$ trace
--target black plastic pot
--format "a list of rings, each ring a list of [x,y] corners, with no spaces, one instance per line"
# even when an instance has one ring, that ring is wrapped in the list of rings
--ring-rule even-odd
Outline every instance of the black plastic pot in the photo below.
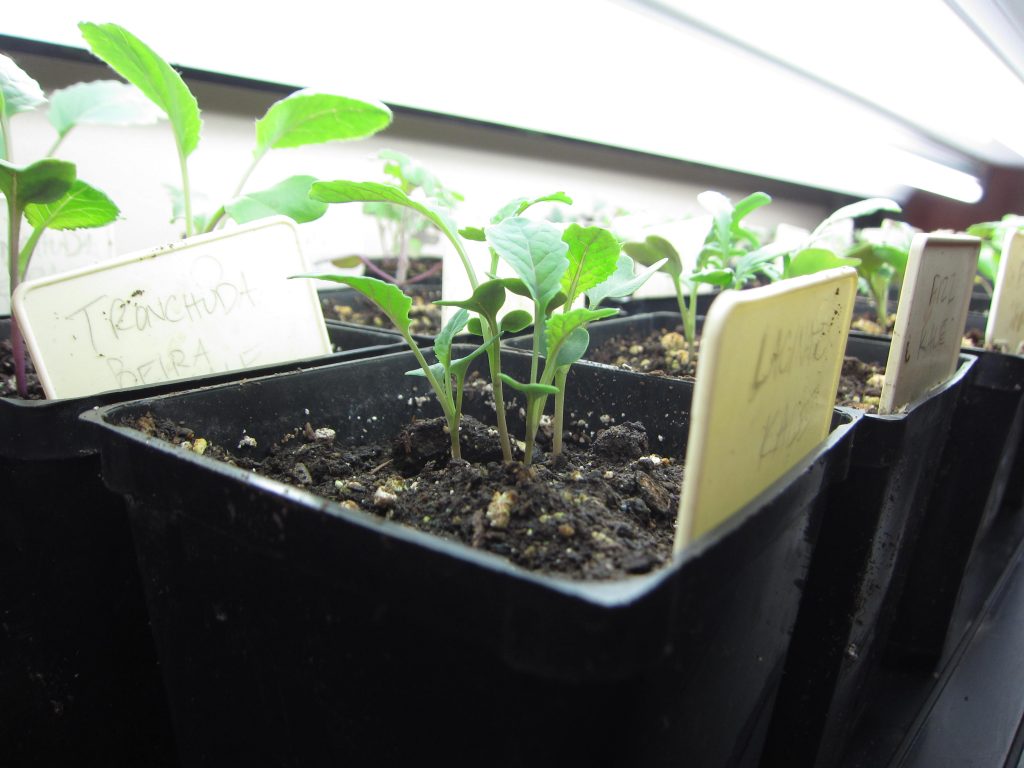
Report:
[[[106,408],[83,416],[103,433],[104,480],[131,498],[131,517],[183,763],[188,766],[237,764],[287,766],[443,764],[488,765],[660,765],[679,762],[709,767],[756,764],[817,530],[825,486],[844,475],[857,414],[837,410],[829,439],[803,464],[660,571],[616,583],[580,582],[524,571],[495,556],[424,534],[175,448],[118,424],[146,412],[187,422],[215,442],[236,441],[243,428],[264,447],[298,423],[331,424],[345,443],[394,433],[412,418],[440,413],[432,397],[417,403],[425,383],[401,374],[415,365],[411,356],[402,354]],[[568,377],[568,407],[596,431],[602,414],[646,423],[663,455],[684,455],[692,388],[690,383],[581,366]],[[522,377],[528,364],[524,355],[503,351],[504,370]],[[493,415],[483,403],[476,415],[491,422]]]
[[[974,356],[961,355],[959,369],[946,383],[908,406],[905,412],[893,415],[866,414],[858,427],[847,480],[830,488],[828,505],[806,583],[765,751],[764,766],[836,766],[863,703],[865,682],[879,661],[923,524],[930,525],[925,514],[958,400],[973,378]],[[867,362],[886,364],[890,345],[889,339],[851,336],[845,354]]]
[[[972,554],[997,515],[1002,511],[1012,476],[1019,471],[1020,447],[1024,431],[1024,357],[976,350],[964,350],[978,357],[973,378],[965,389],[955,414],[927,513],[928,525],[923,529],[897,615],[887,656],[893,665],[929,672],[939,661],[948,642],[956,641],[965,627],[951,627],[956,601]],[[1019,499],[1011,507],[1008,512],[1019,515]],[[962,620],[969,622],[974,618],[961,612]]]
[[[391,323],[375,306],[371,301],[355,290],[347,287],[337,287],[333,288],[319,288],[317,293],[325,317],[351,323],[352,312],[363,313],[373,313],[378,321],[368,326],[379,330],[397,333]],[[430,303],[442,298],[440,283],[432,283],[420,284],[416,283],[403,287],[403,291],[408,295]],[[418,338],[432,339],[435,334],[418,327],[415,304],[412,315],[414,335]]]
[[[652,297],[648,298],[631,298],[619,301],[609,299],[606,306],[619,308],[624,315],[635,315],[665,312],[680,314],[678,300],[674,297]],[[697,315],[705,316],[711,304],[721,292],[716,290],[711,292],[697,294]]]
[[[169,722],[123,498],[102,484],[97,444],[93,432],[77,419],[81,411],[135,397],[165,393],[242,378],[256,371],[291,370],[398,349],[393,336],[327,323],[332,342],[347,351],[314,360],[69,399],[40,401],[0,398],[0,704],[0,765],[170,765],[175,762]],[[9,319],[0,320],[0,334],[6,335]]]

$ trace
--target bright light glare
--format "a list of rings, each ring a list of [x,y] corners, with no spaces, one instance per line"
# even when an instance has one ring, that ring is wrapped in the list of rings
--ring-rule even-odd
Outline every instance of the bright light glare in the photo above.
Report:
[[[984,194],[983,186],[977,178],[969,174],[917,155],[894,148],[890,151],[888,161],[892,176],[908,186],[971,204],[978,202]]]

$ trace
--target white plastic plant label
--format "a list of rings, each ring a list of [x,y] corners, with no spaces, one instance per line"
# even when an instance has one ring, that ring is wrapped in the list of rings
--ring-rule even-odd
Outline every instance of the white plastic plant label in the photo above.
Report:
[[[24,282],[13,296],[14,311],[48,398],[79,397],[112,390],[329,354],[330,345],[313,281],[287,279],[307,271],[294,222],[277,216],[222,233],[205,235],[60,275]]]
[[[829,433],[857,284],[857,272],[848,266],[749,290],[724,292],[711,306],[703,327],[675,545],[677,551],[721,523],[801,462]]]
[[[949,378],[956,369],[980,247],[980,239],[964,235],[917,234],[912,242],[899,302],[879,405],[880,414],[888,414],[898,412]]]
[[[1014,232],[1006,241],[1003,248],[988,320],[985,333],[985,344],[1013,354],[1024,354],[1024,233]]]

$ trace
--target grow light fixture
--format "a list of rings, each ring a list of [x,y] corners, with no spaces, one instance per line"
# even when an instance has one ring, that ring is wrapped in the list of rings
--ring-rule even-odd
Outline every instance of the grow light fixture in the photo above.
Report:
[[[983,197],[984,189],[978,178],[970,174],[910,152],[893,148],[888,154],[887,160],[894,178],[898,179],[905,185],[970,204],[976,203]]]

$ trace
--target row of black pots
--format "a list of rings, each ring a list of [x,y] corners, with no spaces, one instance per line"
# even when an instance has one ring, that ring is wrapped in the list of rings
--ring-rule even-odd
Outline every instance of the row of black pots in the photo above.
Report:
[[[393,334],[328,322],[328,336],[338,352],[325,357],[260,369],[228,373],[63,400],[0,399],[0,711],[0,765],[170,765],[175,761],[168,717],[123,497],[108,490],[101,481],[97,436],[77,418],[83,411],[126,400],[189,389],[277,371],[293,370],[400,349]],[[8,333],[9,319],[0,319],[0,335]]]
[[[191,424],[214,442],[236,442],[243,429],[263,446],[306,420],[333,426],[343,442],[358,442],[370,427],[377,434],[394,433],[412,419],[440,414],[422,381],[401,375],[416,363],[407,352],[108,407],[83,416],[101,434],[104,480],[127,497],[149,608],[183,765],[315,765],[424,763],[508,765],[622,764],[659,766],[680,760],[703,766],[757,765],[831,484],[844,481],[859,413],[836,409],[831,435],[810,457],[716,530],[656,573],[610,583],[579,582],[524,571],[493,555],[423,534],[148,438],[123,424],[145,413]],[[664,438],[657,450],[680,459],[685,453],[692,383],[584,365],[574,368],[567,383],[571,418],[599,430],[601,413],[642,422]],[[528,355],[506,349],[502,367],[519,378],[528,370]],[[471,414],[486,420],[494,417],[485,404],[468,405]],[[516,430],[520,403],[506,409]]]

